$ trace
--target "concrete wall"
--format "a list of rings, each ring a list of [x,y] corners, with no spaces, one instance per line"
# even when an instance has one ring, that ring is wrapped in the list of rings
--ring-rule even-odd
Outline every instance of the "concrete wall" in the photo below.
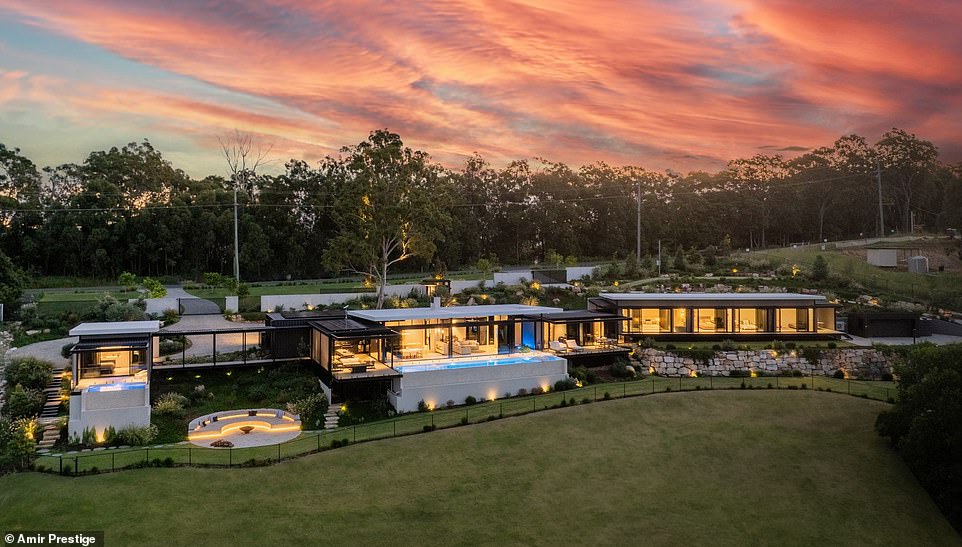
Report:
[[[146,299],[146,313],[151,314],[161,314],[168,309],[179,311],[178,298],[173,298],[166,297],[162,298],[154,298]],[[138,299],[129,299],[128,303],[135,303]]]
[[[298,310],[303,309],[308,305],[316,307],[342,303],[363,296],[376,296],[376,292],[368,293],[359,293],[350,292],[346,293],[311,294],[289,295],[266,295],[261,297],[261,311],[267,312],[272,311],[279,305],[283,306],[285,310],[291,308]],[[401,284],[397,285],[388,285],[385,289],[386,296],[395,296],[406,297],[412,289],[423,291],[423,286],[419,284]]]
[[[810,363],[799,350],[718,351],[708,362],[649,348],[641,351],[639,356],[642,366],[659,375],[668,376],[690,376],[693,371],[700,375],[729,376],[733,370],[744,371],[754,371],[760,374],[776,375],[787,371],[800,370],[804,374],[831,375],[840,369],[852,378],[878,378],[885,373],[891,373],[891,364],[885,355],[874,349],[822,349],[817,363]]]
[[[149,386],[142,390],[136,390],[109,392],[97,392],[83,391],[70,397],[70,413],[68,425],[68,433],[70,437],[81,437],[85,429],[91,429],[100,434],[108,427],[112,426],[117,430],[130,426],[145,427],[150,425]]]
[[[867,249],[867,260],[869,264],[882,267],[897,267],[898,251],[895,249]]]
[[[585,276],[591,277],[595,268],[594,266],[573,266],[566,268],[567,274],[567,281],[572,281],[580,279]]]
[[[531,270],[516,270],[518,271],[496,272],[493,275],[493,280],[494,284],[503,283],[506,285],[520,285],[522,280],[530,281],[532,278],[532,274]]]
[[[538,387],[552,387],[555,382],[567,378],[567,359],[553,357],[548,360],[533,363],[529,363],[435,370],[418,372],[407,372],[397,381],[400,385],[400,393],[388,392],[390,403],[400,412],[409,412],[418,410],[418,403],[422,400],[432,407],[445,406],[448,400],[462,405],[467,397],[472,396],[478,400],[500,398],[506,393],[516,394],[522,388],[528,390]]]

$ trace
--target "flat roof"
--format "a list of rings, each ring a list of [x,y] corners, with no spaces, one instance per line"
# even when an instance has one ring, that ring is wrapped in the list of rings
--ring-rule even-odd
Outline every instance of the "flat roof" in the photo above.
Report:
[[[542,319],[550,323],[589,322],[595,321],[618,320],[616,321],[628,320],[628,318],[618,314],[594,310],[571,310],[558,313],[544,314],[532,318]]]
[[[630,293],[600,293],[599,297],[618,303],[682,303],[686,304],[701,303],[735,303],[758,304],[797,303],[820,304],[828,303],[823,295],[792,293],[653,293],[629,292]]]
[[[82,323],[76,326],[69,331],[69,336],[117,335],[142,334],[152,334],[160,330],[160,321],[156,320],[146,320],[144,321],[99,322],[89,323]]]
[[[429,319],[452,319],[472,317],[535,315],[563,312],[562,308],[523,305],[519,304],[497,304],[493,305],[461,306],[453,306],[438,308],[427,307],[371,310],[350,310],[346,313],[350,316],[380,322]]]
[[[397,336],[399,333],[378,323],[357,318],[344,317],[340,318],[311,321],[309,324],[327,334],[337,338],[365,338],[383,336]]]

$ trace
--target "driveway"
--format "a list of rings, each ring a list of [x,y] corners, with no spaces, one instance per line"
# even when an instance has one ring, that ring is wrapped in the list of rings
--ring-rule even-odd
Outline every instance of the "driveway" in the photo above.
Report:
[[[62,347],[68,343],[77,343],[78,337],[67,337],[59,339],[34,343],[18,348],[14,348],[7,353],[7,358],[14,358],[20,356],[30,356],[49,361],[53,363],[55,369],[62,369],[69,366],[69,360],[62,357],[61,353]]]
[[[198,316],[182,316],[179,322],[161,329],[161,333],[170,333],[227,329],[235,329],[254,330],[264,325],[262,323],[246,322],[230,322],[221,315],[200,315]],[[191,341],[192,346],[186,350],[187,357],[206,355],[212,355],[214,348],[214,335],[195,335],[186,337]],[[230,333],[216,335],[216,345],[217,353],[229,352],[242,350],[244,346],[244,333]],[[256,331],[246,334],[246,344],[248,348],[255,345],[259,345],[260,335]]]

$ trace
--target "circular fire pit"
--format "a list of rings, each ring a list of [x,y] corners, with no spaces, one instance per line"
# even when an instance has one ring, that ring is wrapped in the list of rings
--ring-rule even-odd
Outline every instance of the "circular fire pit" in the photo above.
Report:
[[[301,424],[298,416],[278,409],[249,409],[245,410],[222,411],[199,417],[191,421],[188,427],[188,440],[198,446],[221,448],[229,447],[212,443],[220,440],[225,440],[233,444],[233,448],[273,445],[295,439],[300,433]]]

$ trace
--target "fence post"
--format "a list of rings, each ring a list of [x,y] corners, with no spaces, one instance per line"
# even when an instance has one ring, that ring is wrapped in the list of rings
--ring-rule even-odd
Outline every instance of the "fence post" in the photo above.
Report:
[[[278,463],[281,459],[281,443],[278,443],[277,446],[278,451],[277,449],[278,455],[277,457]]]
[[[396,437],[396,426],[397,418],[395,418],[392,422],[393,430],[393,434],[392,436]],[[432,419],[433,421],[433,417],[432,415]]]
[[[192,466],[192,448],[190,447],[188,447],[188,466]]]
[[[75,476],[76,478],[78,471],[78,459],[76,456],[74,459],[74,472],[73,476]]]
[[[435,418],[433,412],[431,414],[431,423],[433,429],[435,426]]]
[[[681,386],[681,382],[682,378],[680,375],[678,378],[678,389],[680,392],[682,388]]]
[[[499,403],[500,410],[499,411],[499,418],[503,418],[503,402],[501,403]],[[432,417],[432,426],[433,424],[433,415]]]
[[[623,398],[627,397],[626,396],[626,383],[623,383]]]
[[[594,393],[593,400],[596,401],[597,401],[597,386],[594,386]]]
[[[651,378],[652,390],[652,395],[655,391],[655,381],[653,375]]]
[[[232,465],[232,448],[228,448],[229,460],[228,465],[229,469]]]
[[[847,379],[847,386],[848,394],[851,395],[851,378]]]
[[[115,470],[115,453],[113,452],[111,452],[111,469],[113,473]]]
[[[710,382],[710,389],[713,389],[713,378],[714,374],[710,374],[709,376]]]
[[[320,449],[320,439],[321,435],[319,433],[316,437],[317,441],[317,450],[319,453]]]
[[[61,476],[63,473],[63,457],[62,454],[59,458],[59,470]]]
[[[145,450],[145,462],[148,463],[149,463],[149,448],[148,446]]]
[[[356,423],[353,427],[353,441],[351,442],[356,442],[356,430],[357,426]]]

